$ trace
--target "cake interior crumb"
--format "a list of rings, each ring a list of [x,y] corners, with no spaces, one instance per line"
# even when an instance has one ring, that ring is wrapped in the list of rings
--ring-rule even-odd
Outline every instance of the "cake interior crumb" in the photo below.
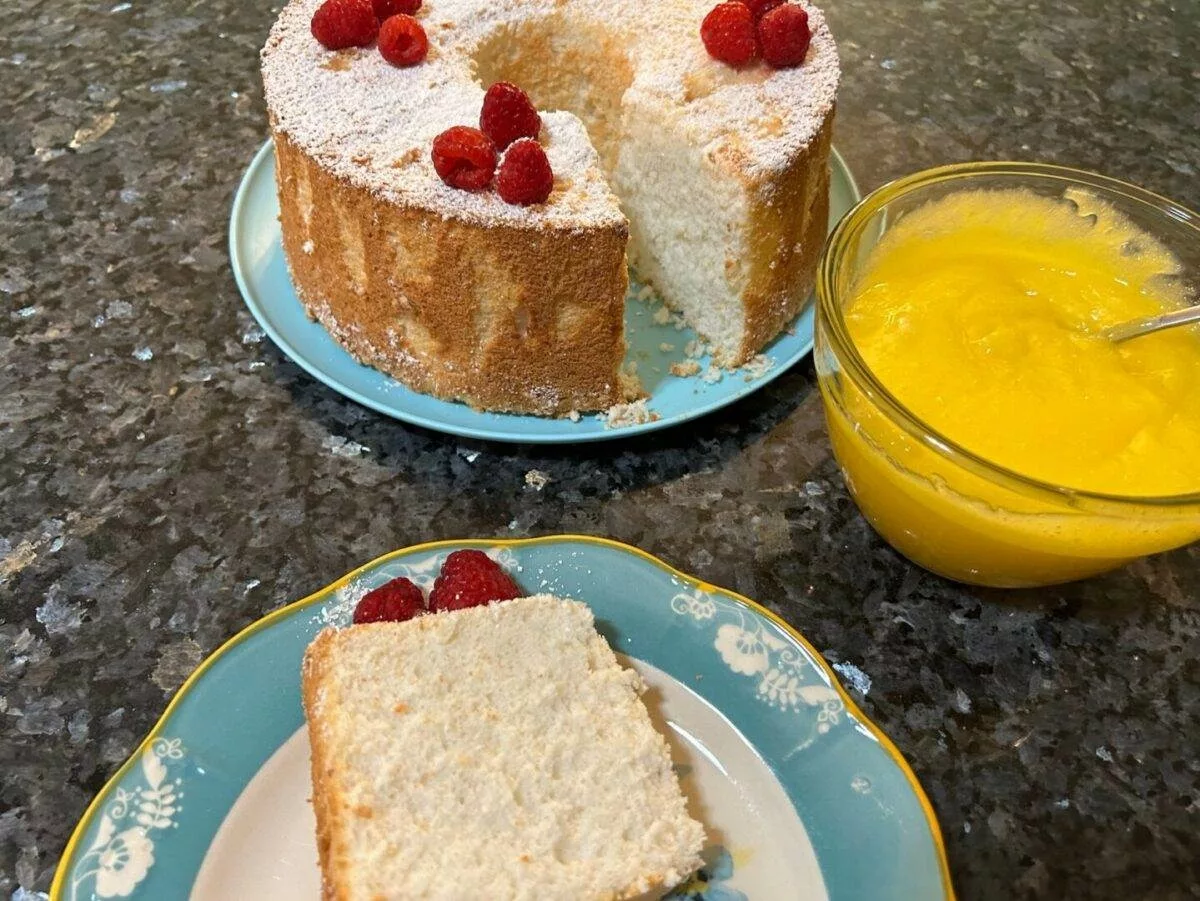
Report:
[[[642,398],[634,402],[615,404],[596,418],[603,420],[606,428],[619,428],[643,424],[659,420],[661,415],[649,409],[646,404],[646,399]]]

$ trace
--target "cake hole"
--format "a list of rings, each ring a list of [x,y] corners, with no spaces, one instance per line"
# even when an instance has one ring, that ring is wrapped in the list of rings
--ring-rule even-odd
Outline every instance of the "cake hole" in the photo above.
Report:
[[[561,13],[500,28],[481,44],[474,55],[477,77],[485,88],[497,81],[509,81],[523,88],[540,111],[565,110],[577,115],[584,124],[608,174],[613,172],[621,140],[622,99],[633,80],[633,67],[618,38],[602,26],[573,16],[570,22]]]

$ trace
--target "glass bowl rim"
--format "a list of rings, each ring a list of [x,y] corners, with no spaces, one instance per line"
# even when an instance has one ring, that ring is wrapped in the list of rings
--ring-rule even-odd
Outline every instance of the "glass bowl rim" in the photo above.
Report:
[[[1055,504],[1094,508],[1098,512],[1126,512],[1132,507],[1178,508],[1200,505],[1200,491],[1171,495],[1149,496],[1115,494],[1078,489],[1033,478],[980,456],[935,429],[911,411],[878,380],[859,353],[849,333],[835,286],[838,267],[852,238],[859,236],[873,217],[892,202],[925,187],[979,176],[1023,178],[1032,177],[1098,190],[1110,196],[1116,194],[1139,203],[1194,230],[1200,241],[1200,215],[1175,201],[1122,180],[1071,167],[1020,161],[988,161],[953,164],[926,169],[885,183],[868,194],[840,220],[828,240],[819,263],[816,282],[818,346],[825,334],[838,362],[858,388],[894,424],[944,458],[986,480]]]

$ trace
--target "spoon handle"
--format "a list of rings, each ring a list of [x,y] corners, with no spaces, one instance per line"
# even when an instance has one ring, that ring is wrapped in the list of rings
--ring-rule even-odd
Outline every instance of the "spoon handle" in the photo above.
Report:
[[[1103,335],[1115,343],[1121,342],[1165,329],[1191,323],[1200,322],[1200,305],[1185,308],[1166,314],[1137,319],[1104,329]]]

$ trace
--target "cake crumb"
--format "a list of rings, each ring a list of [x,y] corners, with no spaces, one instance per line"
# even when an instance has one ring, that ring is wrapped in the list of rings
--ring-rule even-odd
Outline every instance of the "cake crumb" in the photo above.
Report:
[[[353,51],[339,50],[333,55],[320,65],[323,68],[332,71],[344,71],[349,69],[352,60],[355,55]]]
[[[644,398],[634,402],[615,404],[599,416],[604,422],[606,428],[618,428],[644,424],[650,422],[656,421],[661,418],[659,414],[648,409],[646,405],[646,401]]]
[[[756,123],[760,128],[763,134],[773,137],[776,137],[784,133],[785,127],[784,119],[775,114],[760,118]]]
[[[579,411],[574,409],[567,412],[567,417],[571,422],[576,423],[580,421],[581,415]]]
[[[676,345],[669,343],[665,342],[661,342],[659,345],[660,352],[667,353],[674,351]]]
[[[636,296],[637,300],[645,302],[651,300],[654,296],[654,290],[648,285],[643,285],[638,292]]]
[[[306,240],[302,246],[302,251],[306,254],[311,255],[315,249],[315,243],[310,239]]]
[[[688,377],[697,374],[700,370],[700,365],[694,360],[689,360],[684,362],[671,364],[670,369],[671,374],[681,377]]]
[[[742,366],[741,369],[745,374],[745,381],[749,382],[762,377],[767,372],[774,367],[774,361],[770,358],[763,354],[758,354]]]
[[[685,354],[688,358],[695,359],[703,356],[709,351],[704,342],[697,339],[692,339],[687,342],[684,350]]]
[[[714,365],[710,364],[701,377],[704,382],[708,384],[715,384],[723,379],[723,373],[721,369]]]
[[[684,102],[689,104],[708,96],[716,89],[716,80],[710,67],[707,67],[687,72],[683,75],[684,96]]]
[[[534,469],[526,472],[524,479],[526,485],[540,492],[551,480],[551,476],[547,473],[538,469]]]
[[[658,325],[665,325],[671,320],[671,311],[665,306],[659,306],[656,310],[653,317],[653,322]]]
[[[635,372],[623,367],[618,373],[618,379],[621,395],[626,402],[633,402],[646,396],[640,379]]]
[[[416,162],[422,157],[420,148],[413,147],[399,156],[391,163],[391,167],[397,169],[403,168]]]

